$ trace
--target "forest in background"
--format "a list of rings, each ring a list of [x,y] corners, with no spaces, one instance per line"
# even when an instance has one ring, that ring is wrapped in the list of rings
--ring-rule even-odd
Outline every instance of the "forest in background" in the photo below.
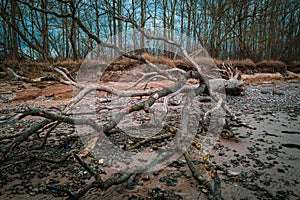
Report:
[[[299,60],[300,39],[299,35],[300,29],[300,2],[296,0],[264,0],[260,1],[252,0],[241,1],[233,0],[226,1],[222,0],[155,0],[151,1],[141,0],[105,0],[101,1],[81,0],[1,0],[0,37],[0,59],[54,61],[70,59],[75,60],[84,59],[88,52],[102,42],[111,37],[121,49],[124,44],[122,33],[132,27],[131,22],[115,17],[119,15],[135,21],[143,28],[151,27],[167,28],[179,33],[185,34],[203,46],[213,58],[222,59],[242,59],[249,58],[256,62],[264,59],[269,60],[280,60],[286,62],[290,62],[294,60]],[[174,37],[171,32],[170,38]]]
[[[299,48],[299,0],[244,0],[163,0],[141,1],[129,0],[105,0],[101,1],[81,0],[0,0],[0,172],[0,199],[152,199],[272,199],[276,200],[300,198],[299,183],[300,178],[299,139],[299,91],[300,71]],[[128,34],[132,28],[136,28],[132,35]]]

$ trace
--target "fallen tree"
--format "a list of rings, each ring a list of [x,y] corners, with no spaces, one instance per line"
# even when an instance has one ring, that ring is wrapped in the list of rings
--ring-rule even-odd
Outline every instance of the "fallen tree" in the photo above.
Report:
[[[132,23],[141,35],[149,40],[160,41],[173,46],[180,50],[185,59],[194,66],[195,71],[186,71],[175,68],[168,68],[152,63],[143,56],[125,52],[118,46],[111,44],[101,43],[102,46],[115,50],[121,56],[140,61],[151,71],[139,72],[140,76],[125,88],[121,89],[109,86],[75,80],[65,68],[53,68],[59,75],[46,77],[33,80],[17,75],[13,70],[9,69],[17,79],[28,82],[33,82],[46,80],[56,81],[75,87],[74,98],[68,103],[64,109],[52,109],[28,108],[22,113],[11,118],[7,123],[14,123],[28,116],[37,116],[43,118],[43,121],[32,126],[16,137],[1,149],[1,159],[7,159],[10,151],[40,130],[48,130],[44,139],[44,143],[59,123],[64,123],[90,127],[93,131],[85,133],[88,137],[85,141],[85,147],[78,153],[68,152],[61,160],[41,159],[56,163],[72,155],[85,170],[93,176],[95,180],[78,191],[74,192],[49,184],[48,189],[61,191],[67,194],[70,199],[78,199],[85,195],[92,188],[98,188],[104,191],[113,185],[123,183],[135,173],[157,167],[158,163],[163,163],[167,159],[172,159],[173,154],[172,150],[181,153],[185,152],[189,147],[182,144],[190,144],[195,134],[200,130],[205,130],[211,133],[218,133],[218,128],[223,129],[225,112],[233,119],[235,115],[230,111],[225,103],[224,91],[242,94],[244,84],[239,80],[237,75],[233,75],[233,70],[228,65],[222,70],[228,74],[228,79],[218,77],[219,69],[211,69],[202,64],[195,61],[183,46],[169,39],[149,34],[132,20],[119,16],[114,17]],[[168,138],[172,139],[173,143],[149,155],[155,155],[157,160],[146,162],[144,166],[128,167],[120,173],[116,173],[106,180],[102,180],[101,175],[94,171],[83,159],[96,149],[97,145],[103,145],[102,138],[109,137],[120,125],[122,120],[132,118],[133,113],[142,114],[142,118],[147,118],[151,115],[155,125],[161,127],[162,133],[150,137],[142,136],[137,136],[140,140],[133,144],[125,143],[122,148],[126,150],[138,149],[144,151],[139,147],[148,142]],[[89,114],[75,113],[76,106],[88,103],[87,99],[95,97],[97,91],[107,92],[108,101],[115,101],[110,95],[120,98],[130,98],[131,102],[123,102],[109,106],[99,104],[101,108],[95,113],[105,113],[99,119],[93,118]],[[208,198],[221,199],[221,183],[217,173],[218,168],[214,168],[214,187],[198,173],[189,158],[186,152],[185,157],[193,175],[199,183],[208,189]],[[171,111],[171,106],[177,106],[182,108],[181,115],[181,125],[169,123],[166,118]],[[198,112],[202,102],[196,98],[200,96],[208,96],[210,102],[205,111]],[[169,85],[162,88],[147,88],[154,81],[167,80]],[[191,78],[197,80],[197,84],[188,83]],[[209,120],[221,121],[213,126]],[[162,109],[155,109],[159,104]]]

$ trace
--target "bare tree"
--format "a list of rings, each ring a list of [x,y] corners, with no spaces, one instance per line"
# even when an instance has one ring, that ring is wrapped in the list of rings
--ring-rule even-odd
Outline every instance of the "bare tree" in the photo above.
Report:
[[[114,19],[111,15],[103,10],[110,8],[121,14],[129,12],[134,20],[138,21],[142,27],[151,26],[169,28],[186,34],[194,40],[200,40],[213,57],[223,59],[227,58],[236,59],[250,58],[256,61],[262,59],[281,59],[286,62],[297,58],[299,38],[299,15],[300,5],[298,0],[286,1],[279,0],[271,1],[258,1],[249,0],[242,2],[232,0],[228,1],[213,1],[209,0],[203,1],[192,0],[186,1],[166,1],[150,3],[145,1],[138,2],[132,1],[107,0],[103,4],[79,1],[59,1],[55,3],[48,0],[40,3],[26,0],[3,0],[1,8],[1,21],[5,24],[7,32],[3,38],[6,42],[5,54],[9,51],[14,55],[28,47],[40,57],[47,55],[48,59],[57,55],[50,55],[47,49],[56,47],[56,52],[65,52],[64,58],[68,58],[72,52],[73,58],[82,57],[81,46],[86,47],[87,37],[82,36],[82,29],[76,25],[76,19],[80,18],[81,22],[100,38],[104,40],[111,36],[119,34],[118,41],[122,42],[122,31],[128,26],[128,22]],[[65,38],[64,43],[61,47],[51,44],[52,40],[59,41],[60,31]],[[55,32],[49,32],[49,25],[57,24]],[[28,40],[24,37],[24,32],[32,37]],[[19,24],[23,24],[21,30]],[[33,44],[30,40],[36,40]]]
[[[96,179],[91,184],[87,184],[81,189],[75,193],[56,187],[48,188],[62,191],[68,194],[70,199],[77,199],[83,196],[92,188],[98,188],[104,191],[113,185],[123,183],[136,172],[142,171],[148,168],[154,167],[159,163],[164,161],[165,157],[172,158],[172,148],[177,150],[181,148],[183,143],[190,144],[193,138],[185,133],[198,132],[198,127],[191,124],[202,124],[204,131],[208,129],[205,124],[209,118],[222,121],[217,123],[222,130],[224,122],[220,116],[226,112],[233,117],[235,116],[228,108],[225,103],[225,97],[221,92],[225,92],[225,88],[233,89],[243,83],[236,79],[238,75],[234,75],[230,66],[224,66],[224,70],[228,73],[229,80],[218,78],[218,69],[208,64],[194,59],[189,49],[186,49],[182,43],[178,43],[164,36],[165,32],[160,35],[155,35],[146,30],[130,17],[123,16],[113,10],[107,10],[116,20],[125,21],[131,23],[135,28],[135,32],[131,36],[164,43],[177,49],[181,56],[194,67],[194,71],[186,71],[176,68],[169,68],[159,65],[142,55],[136,54],[131,51],[127,52],[116,44],[103,42],[95,35],[89,31],[80,19],[71,14],[72,18],[85,34],[89,37],[93,39],[100,45],[100,49],[108,48],[114,51],[113,55],[119,55],[119,57],[125,57],[136,60],[140,62],[151,70],[139,71],[140,76],[130,83],[126,82],[128,86],[124,89],[120,89],[99,84],[97,74],[103,75],[103,69],[93,68],[94,65],[89,65],[93,71],[84,73],[87,77],[78,76],[76,81],[66,69],[62,68],[53,68],[62,78],[53,75],[51,79],[66,84],[72,85],[77,89],[77,93],[64,109],[58,114],[49,110],[42,110],[38,108],[31,108],[27,109],[22,113],[13,117],[7,123],[13,123],[29,115],[44,118],[42,122],[38,123],[26,130],[1,149],[1,158],[5,159],[11,150],[18,145],[26,140],[40,129],[49,129],[46,135],[45,141],[59,123],[64,123],[90,127],[94,130],[85,141],[85,145],[80,154],[71,152],[66,155],[73,155],[80,165],[88,171]],[[152,137],[145,138],[134,144],[129,144],[123,148],[128,150],[138,148],[145,143],[154,140],[159,140],[165,138],[173,138],[173,145],[168,145],[161,151],[153,152],[157,160],[144,163],[140,166],[132,166],[124,172],[120,174],[115,174],[110,178],[103,181],[100,174],[91,168],[82,158],[86,156],[99,145],[104,146],[101,138],[110,136],[112,131],[120,125],[122,120],[130,118],[130,114],[142,111],[144,117],[155,112],[158,103],[162,104],[162,112],[158,117],[154,117],[154,122],[161,126],[167,134],[156,135]],[[72,116],[75,107],[85,103],[85,99],[92,95],[94,91],[104,91],[121,98],[131,98],[132,103],[126,103],[109,106],[101,105],[101,109],[106,110],[104,116],[112,113],[112,110],[116,110],[112,118],[105,120],[104,124],[100,124],[97,120],[92,117]],[[207,194],[208,198],[221,199],[221,183],[217,171],[214,171],[214,186],[201,175],[195,168],[190,160],[188,151],[184,155],[191,170],[197,181],[207,189]],[[177,105],[182,104],[183,108],[182,126],[178,128],[168,123],[162,124],[170,109],[170,103],[179,97]],[[212,101],[211,108],[205,112],[199,113],[195,106],[202,102],[194,100],[202,94],[209,95]],[[170,84],[161,88],[147,89],[147,85],[151,82],[157,80],[166,80]],[[19,79],[31,82],[37,80],[30,80],[25,77],[20,76],[11,70],[12,73]],[[219,168],[206,158],[205,160],[213,169],[218,170]],[[189,79],[197,79],[197,84],[193,85],[188,82]],[[215,133],[217,126],[208,130]],[[97,62],[96,58],[92,57],[92,61]],[[45,80],[44,76],[37,81]],[[82,83],[83,80],[88,80],[88,83]],[[141,85],[145,89],[139,89]],[[139,101],[134,97],[140,97]],[[108,59],[107,65],[111,64]],[[182,151],[187,151],[185,147]],[[51,78],[47,77],[47,81]],[[188,113],[190,109],[192,113]],[[203,151],[206,149],[199,149]]]

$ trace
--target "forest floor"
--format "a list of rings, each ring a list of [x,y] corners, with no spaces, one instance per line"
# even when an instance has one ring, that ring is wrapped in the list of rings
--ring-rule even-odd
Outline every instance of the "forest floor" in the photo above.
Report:
[[[224,199],[300,199],[299,183],[300,177],[300,86],[299,82],[284,82],[268,83],[253,85],[247,85],[245,96],[227,96],[227,104],[237,115],[238,119],[255,127],[256,131],[245,127],[231,127],[236,137],[232,139],[225,139],[220,136],[211,137],[210,149],[211,160],[227,169],[227,172],[219,172],[222,186],[222,195]],[[51,163],[38,159],[42,156],[58,158],[74,149],[80,149],[83,145],[80,139],[74,132],[74,125],[60,124],[51,134],[43,148],[37,149],[43,141],[44,133],[31,136],[27,141],[16,147],[7,154],[7,158],[0,163],[0,199],[64,199],[67,195],[58,192],[49,190],[46,185],[59,185],[72,191],[76,191],[93,180],[92,176],[80,166],[72,156],[59,163]],[[95,189],[90,190],[82,199],[205,199],[204,191],[193,177],[183,156],[158,172],[138,174],[124,183],[110,188],[105,192]],[[17,81],[1,80],[0,85],[1,98],[0,103],[0,120],[5,121],[23,110],[27,106],[43,108],[57,107],[62,108],[66,105],[72,96],[72,87],[59,85],[45,85],[42,90],[33,85]],[[12,125],[2,124],[0,128],[1,138],[22,133],[26,129],[42,119],[34,117],[28,117]],[[193,149],[190,154],[194,164],[205,177],[210,179],[210,173],[204,168],[197,149]],[[98,169],[103,168],[106,172],[104,179],[110,176],[110,170],[102,166],[100,162],[88,157],[87,160]],[[165,141],[150,142],[150,148],[154,148]],[[1,148],[12,139],[0,139]],[[196,138],[207,137],[200,135]]]

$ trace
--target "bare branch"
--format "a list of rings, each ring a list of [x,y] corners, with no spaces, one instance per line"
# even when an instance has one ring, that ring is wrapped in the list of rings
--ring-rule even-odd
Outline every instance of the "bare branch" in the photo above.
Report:
[[[149,80],[145,82],[147,83],[154,79],[154,78],[158,78],[167,79],[165,76],[161,75],[160,75],[156,72],[142,73],[141,71],[142,77],[138,80],[131,86],[125,89],[130,89],[135,87],[136,86],[144,80],[145,80],[147,77],[148,79]],[[186,71],[176,68],[172,68],[170,69],[164,70],[167,71],[169,73],[178,72],[185,75]],[[150,77],[149,79],[148,76],[149,77]]]
[[[134,149],[139,147],[146,143],[151,142],[149,141],[154,141],[159,140],[166,139],[171,137],[174,136],[174,133],[169,133],[167,134],[159,135],[147,138],[146,138],[143,140],[129,147],[128,149]]]
[[[215,107],[205,113],[204,118],[203,116],[203,121],[207,121],[209,115],[210,115],[217,110],[220,109],[221,105],[222,106],[223,99],[221,98],[220,97]]]
[[[83,89],[83,86],[82,85],[75,82],[73,78],[72,80],[72,77],[69,77],[71,75],[69,74],[69,76],[66,74],[66,72],[59,68],[57,67],[55,67],[54,70],[61,74],[67,81],[68,82],[64,82],[70,85],[74,85],[76,88]],[[67,70],[67,73],[70,73],[68,72]]]
[[[69,109],[80,101],[87,95],[92,92],[97,90],[99,91],[103,91],[108,92],[114,95],[121,97],[127,97],[144,96],[148,96],[155,92],[156,90],[157,89],[143,90],[128,90],[130,91],[119,90],[109,86],[101,85],[97,84],[99,85],[94,85],[84,86],[82,90],[78,93],[78,95],[73,98],[69,103],[66,109],[66,110],[70,110]]]
[[[160,78],[164,80],[167,80],[168,78],[162,75],[156,75],[154,76],[149,78],[145,83],[144,89],[146,89],[148,85],[152,80],[156,80],[156,79]]]
[[[210,195],[214,194],[214,191],[212,186],[209,181],[208,181],[201,175],[192,162],[188,153],[184,153],[184,156],[191,171],[194,177],[199,183],[201,185],[202,185],[208,190],[209,194]]]
[[[1,154],[2,152],[4,157],[11,149],[12,148],[16,145],[25,141],[30,136],[37,132],[38,130],[42,128],[48,124],[52,122],[52,120],[51,120],[46,119],[41,122],[32,126],[26,130],[20,135],[18,136],[11,142],[7,145],[5,147],[1,148]]]

